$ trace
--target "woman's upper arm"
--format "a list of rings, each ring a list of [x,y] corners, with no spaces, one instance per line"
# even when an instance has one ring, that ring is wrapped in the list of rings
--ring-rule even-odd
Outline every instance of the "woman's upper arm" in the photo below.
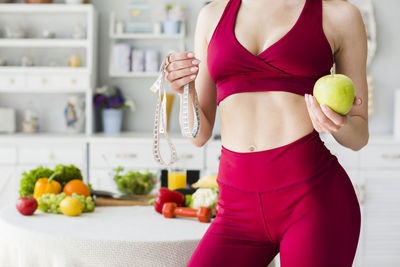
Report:
[[[367,39],[365,27],[362,17],[358,8],[349,3],[341,2],[337,2],[337,8],[334,20],[337,24],[335,28],[337,35],[337,49],[335,52],[336,73],[341,73],[347,75],[352,79],[355,86],[356,96],[362,98],[362,105],[354,106],[348,115],[353,116],[360,116],[368,122],[368,86],[366,74],[367,43]]]
[[[202,8],[198,16],[196,25],[194,43],[194,47],[195,57],[201,61],[199,65],[199,71],[195,82],[195,86],[198,96],[200,106],[207,120],[212,131],[215,120],[217,106],[216,101],[217,96],[215,83],[211,77],[208,70],[207,61],[208,37],[215,20],[214,16],[215,12],[212,8],[213,3]]]

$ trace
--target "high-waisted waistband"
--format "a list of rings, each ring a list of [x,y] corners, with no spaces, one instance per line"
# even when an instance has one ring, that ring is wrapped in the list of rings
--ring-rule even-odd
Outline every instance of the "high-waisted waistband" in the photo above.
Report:
[[[337,161],[336,156],[332,155],[321,140],[318,132],[314,130],[312,132],[288,144],[267,150],[252,152],[236,152],[228,149],[221,145],[221,154],[217,181],[244,191],[257,192],[276,191],[317,177],[327,170],[332,163]]]

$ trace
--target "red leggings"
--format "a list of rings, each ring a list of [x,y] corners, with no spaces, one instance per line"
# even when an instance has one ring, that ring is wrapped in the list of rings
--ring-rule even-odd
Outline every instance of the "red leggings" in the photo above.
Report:
[[[360,207],[350,179],[345,171],[321,140],[316,130],[289,144],[268,150],[252,152],[234,152],[222,146],[218,177],[218,182],[220,191],[217,216],[212,222],[204,236],[199,243],[188,264],[191,267],[209,267],[242,266],[246,267],[267,266],[280,251],[281,267],[351,267],[357,247],[360,229]]]

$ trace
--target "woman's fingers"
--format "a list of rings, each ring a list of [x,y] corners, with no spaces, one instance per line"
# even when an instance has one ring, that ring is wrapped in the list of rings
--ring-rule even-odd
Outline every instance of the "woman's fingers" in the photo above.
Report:
[[[183,86],[194,80],[197,76],[199,69],[200,60],[196,59],[194,53],[190,51],[185,52],[179,52],[170,54],[167,59],[167,64],[164,70],[165,74],[165,78],[170,82],[171,89],[179,93],[183,93]]]
[[[198,71],[199,68],[194,66],[194,67],[182,69],[175,71],[169,72],[166,77],[169,82],[172,82],[179,78],[194,74],[197,75]]]
[[[182,93],[183,90],[182,89],[183,86],[191,82],[195,79],[196,75],[192,74],[193,75],[189,75],[176,80],[170,83],[171,87],[171,89],[180,93]]]
[[[312,95],[306,95],[305,97],[307,102],[307,106],[309,111],[310,117],[313,123],[314,128],[318,131],[318,130],[330,133],[335,132],[339,130],[341,126],[336,124],[322,111],[320,106]]]
[[[169,58],[168,59],[169,62],[183,60],[187,59],[194,58],[194,53],[190,51],[185,51],[187,52],[178,52],[170,54]]]
[[[338,131],[340,128],[341,127],[337,125],[328,118],[322,111],[320,106],[314,97],[315,96],[309,95],[310,99],[311,108],[319,124],[328,129],[331,131]]]
[[[362,104],[362,99],[359,97],[355,97],[354,100],[353,105],[350,111],[349,112],[349,113],[352,112],[353,109],[356,108]]]
[[[355,103],[352,105],[356,105],[357,106],[362,104],[362,99],[359,97],[355,97],[354,102]]]
[[[326,116],[333,122],[337,125],[342,126],[344,126],[345,122],[345,117],[340,115],[332,110],[327,106],[325,105],[321,105],[321,109]]]
[[[306,106],[312,123],[315,130],[319,132],[322,132],[323,131],[316,122],[315,116],[314,115],[311,109],[309,99],[307,94],[306,93],[305,98]]]
[[[166,71],[169,72],[175,71],[187,68],[196,67],[199,65],[200,61],[197,59],[182,59],[184,60],[179,60],[171,61],[166,67]]]

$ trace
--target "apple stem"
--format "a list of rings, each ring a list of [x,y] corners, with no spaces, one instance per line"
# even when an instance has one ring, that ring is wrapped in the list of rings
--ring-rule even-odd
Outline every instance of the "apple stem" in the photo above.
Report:
[[[333,65],[330,71],[333,78],[335,76],[336,72],[336,66],[334,62]]]

